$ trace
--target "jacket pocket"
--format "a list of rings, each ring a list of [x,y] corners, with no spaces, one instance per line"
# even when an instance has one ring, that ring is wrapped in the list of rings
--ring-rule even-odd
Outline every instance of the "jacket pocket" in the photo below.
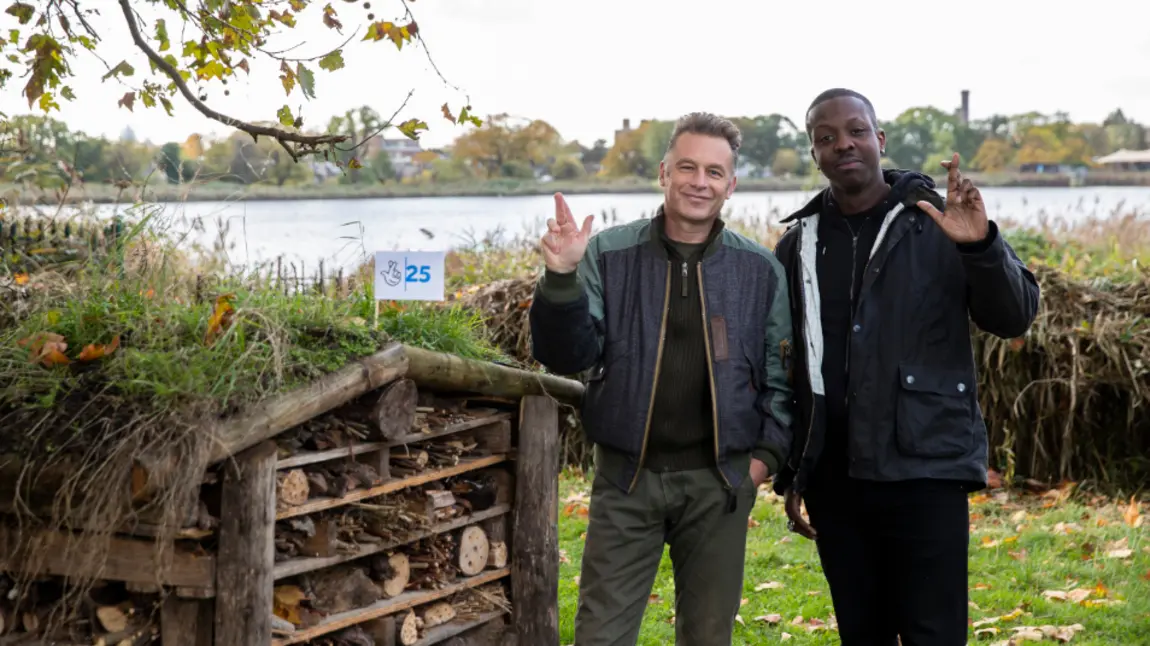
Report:
[[[973,443],[974,376],[970,370],[948,370],[931,366],[901,364],[899,368],[900,387],[897,392],[896,415],[896,438],[900,451],[907,455],[925,458],[953,458],[965,455],[971,450]]]
[[[624,339],[617,339],[607,343],[600,359],[589,371],[586,378],[581,411],[585,433],[594,442],[601,442],[604,438],[612,435],[608,430],[617,428],[622,422],[622,402],[627,399],[625,385],[628,380],[626,361],[631,353],[631,345]]]

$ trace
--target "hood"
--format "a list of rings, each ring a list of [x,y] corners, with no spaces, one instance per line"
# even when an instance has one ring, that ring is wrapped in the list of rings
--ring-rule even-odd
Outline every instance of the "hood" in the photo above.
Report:
[[[889,199],[900,202],[907,207],[913,207],[919,200],[927,200],[941,210],[944,204],[941,197],[934,189],[936,185],[931,177],[920,172],[900,169],[885,169],[883,173],[883,180],[892,187]],[[830,188],[825,188],[817,194],[804,206],[781,221],[783,223],[793,222],[820,212],[830,194]]]

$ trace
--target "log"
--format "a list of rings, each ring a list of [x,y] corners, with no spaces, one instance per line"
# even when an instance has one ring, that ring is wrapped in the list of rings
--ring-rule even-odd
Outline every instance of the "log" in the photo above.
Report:
[[[277,473],[277,506],[294,506],[306,503],[310,495],[310,484],[307,476],[302,469],[293,469],[288,471]]]
[[[113,633],[121,632],[127,629],[128,625],[128,617],[126,613],[117,606],[104,606],[96,609],[96,615],[100,624],[105,631]]]
[[[421,614],[424,629],[428,629],[448,623],[456,618],[456,612],[453,606],[449,603],[441,601],[430,604]]]
[[[453,392],[464,392],[501,397],[512,397],[517,398],[529,395],[548,396],[570,405],[578,405],[582,399],[583,385],[577,381],[543,373],[538,373],[476,360],[466,359],[454,355],[405,346],[405,351],[409,361],[406,376],[416,382],[420,387]]]
[[[419,640],[419,625],[420,621],[414,611],[409,611],[405,616],[400,627],[399,634],[399,642],[405,646],[410,646]]]
[[[265,441],[244,451],[226,464],[222,491],[219,542],[216,567],[216,581],[215,646],[244,646],[270,643],[272,638],[270,617],[273,611],[274,568],[275,484],[276,445],[270,441]]]
[[[336,614],[368,606],[379,600],[381,591],[360,567],[337,567],[332,569],[317,571],[306,576],[307,586],[310,590],[311,607],[326,614]]]
[[[410,433],[415,420],[418,395],[416,383],[410,379],[401,378],[386,386],[378,397],[371,393],[338,409],[335,413],[340,417],[364,423],[375,432],[363,439],[370,441],[390,441]]]
[[[472,525],[463,529],[458,542],[456,558],[456,566],[462,574],[469,577],[480,573],[487,567],[490,545],[486,534],[483,529],[476,525]]]
[[[334,409],[353,399],[403,376],[408,368],[408,359],[402,344],[392,343],[379,352],[355,362],[310,384],[261,402],[237,416],[204,429],[214,437],[208,462],[214,464],[302,423]],[[167,486],[182,456],[171,455],[147,464],[138,460],[133,469],[133,495],[136,500],[148,500]]]
[[[404,592],[410,580],[410,561],[406,554],[400,552],[388,556],[385,561],[381,558],[377,558],[377,562],[382,561],[386,567],[378,567],[379,574],[383,581],[378,586],[381,593],[385,598],[395,598]]]
[[[521,644],[552,646],[559,644],[558,619],[558,585],[559,557],[557,531],[559,464],[558,429],[559,413],[557,403],[548,397],[528,396],[521,401],[513,532],[512,538],[514,549],[511,555],[512,619]]]

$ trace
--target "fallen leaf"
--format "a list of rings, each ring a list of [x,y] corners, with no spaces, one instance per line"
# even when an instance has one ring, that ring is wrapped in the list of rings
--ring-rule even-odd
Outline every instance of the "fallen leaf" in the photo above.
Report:
[[[999,634],[999,629],[996,627],[989,627],[985,628],[980,628],[974,631],[975,638],[976,637],[993,636]]]
[[[1016,627],[1013,629],[1015,633],[1013,637],[1014,640],[1029,641],[1043,641],[1045,637],[1044,633],[1038,629],[1030,627]]]
[[[782,615],[775,613],[754,617],[754,621],[766,623],[772,625],[780,623],[782,619]]]
[[[791,639],[792,637],[793,636],[788,633],[784,632],[780,635],[780,641],[785,641]]]
[[[1123,518],[1129,527],[1136,527],[1141,519],[1140,506],[1134,496],[1132,496],[1129,505],[1123,512]]]
[[[754,591],[759,592],[766,590],[781,589],[784,587],[784,584],[776,581],[772,581],[760,584],[755,587]]]
[[[20,286],[27,285],[30,280],[29,274],[25,273],[16,273],[14,276],[14,281],[16,285]]]
[[[743,620],[740,614],[736,614],[735,620],[741,625],[745,625]]]
[[[987,590],[991,589],[991,586],[987,584],[983,583],[978,583],[972,588],[975,590]]]
[[[1024,549],[1017,551],[1009,551],[1008,555],[1013,559],[1021,562],[1027,560],[1028,553],[1026,549]]]
[[[801,625],[804,623],[804,619],[802,615],[797,615],[791,622],[792,625]]]
[[[1024,521],[1028,518],[1028,514],[1024,509],[1015,513],[1011,517],[1011,523],[1020,523]]]
[[[112,354],[120,345],[120,337],[118,334],[109,345],[98,344],[90,344],[85,346],[78,358],[79,361],[88,362],[98,360]]]
[[[649,595],[649,604],[652,605],[657,604],[661,602],[661,597],[657,594],[653,593]]]
[[[29,347],[29,362],[38,363],[48,368],[60,365],[66,365],[70,362],[64,353],[68,346],[63,336],[54,333],[42,332],[18,342],[18,347]]]
[[[987,488],[992,490],[1002,488],[1003,484],[1003,478],[998,472],[992,469],[989,469],[987,475]]]

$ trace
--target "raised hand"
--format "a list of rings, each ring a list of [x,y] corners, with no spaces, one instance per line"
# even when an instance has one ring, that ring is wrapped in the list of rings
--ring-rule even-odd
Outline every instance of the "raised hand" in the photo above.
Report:
[[[955,243],[976,243],[985,239],[989,231],[989,223],[983,200],[978,189],[959,172],[959,155],[955,153],[950,162],[944,161],[940,164],[948,170],[947,192],[945,212],[940,212],[927,201],[920,201],[916,204],[925,212],[931,216],[947,236]]]
[[[586,217],[581,228],[577,228],[570,209],[561,193],[555,193],[555,217],[547,220],[548,232],[542,237],[541,248],[546,267],[555,273],[569,273],[576,270],[586,250],[591,233],[591,225],[594,215]]]

